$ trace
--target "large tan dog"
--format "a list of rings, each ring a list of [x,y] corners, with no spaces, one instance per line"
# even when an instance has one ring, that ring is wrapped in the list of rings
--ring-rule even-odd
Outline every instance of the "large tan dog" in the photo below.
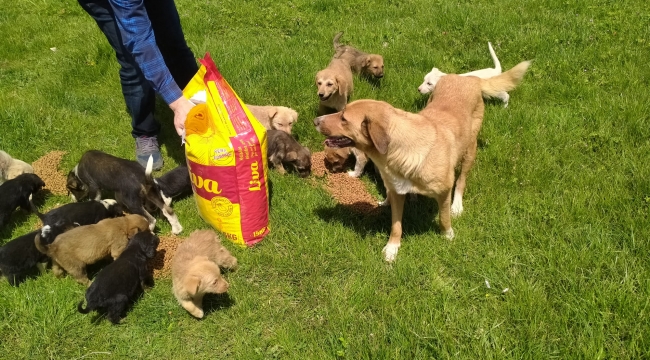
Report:
[[[318,114],[321,115],[339,111],[343,109],[347,103],[349,97],[353,90],[353,77],[351,69],[345,60],[337,59],[332,59],[328,67],[320,71],[316,74],[315,81],[318,89],[317,93],[319,97],[319,107]]]
[[[86,266],[94,263],[110,255],[114,260],[122,253],[129,241],[136,233],[149,230],[149,221],[141,215],[131,214],[121,217],[105,219],[95,224],[77,227],[60,235],[49,245],[42,242],[40,238],[45,236],[49,230],[47,225],[43,228],[43,232],[35,237],[35,244],[38,250],[52,259],[52,271],[57,277],[61,277],[66,272],[73,276],[78,282],[87,286],[91,283],[87,276]]]
[[[449,75],[442,78],[433,92],[431,102],[417,115],[393,107],[385,102],[370,100],[360,100],[350,103],[343,111],[313,119],[318,131],[327,136],[326,145],[332,147],[354,146],[365,153],[374,163],[379,170],[385,186],[392,213],[392,225],[389,241],[382,251],[386,261],[394,261],[400,246],[402,231],[402,218],[405,194],[416,193],[435,198],[439,206],[441,232],[450,240],[455,236],[451,224],[451,215],[459,216],[463,209],[462,201],[467,175],[475,160],[477,147],[477,135],[481,127],[484,111],[483,96],[496,96],[499,92],[513,90],[520,82],[531,62],[522,62],[507,72],[489,79]],[[455,169],[460,164],[460,174],[456,183],[454,204],[452,205],[452,191],[454,187]]]

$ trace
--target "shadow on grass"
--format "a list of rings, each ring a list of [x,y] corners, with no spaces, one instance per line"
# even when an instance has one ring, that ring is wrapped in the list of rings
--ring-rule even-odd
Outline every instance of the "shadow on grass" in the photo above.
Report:
[[[221,294],[205,294],[203,300],[204,320],[207,316],[207,315],[213,312],[225,309],[235,305],[235,301],[230,297],[228,293]]]

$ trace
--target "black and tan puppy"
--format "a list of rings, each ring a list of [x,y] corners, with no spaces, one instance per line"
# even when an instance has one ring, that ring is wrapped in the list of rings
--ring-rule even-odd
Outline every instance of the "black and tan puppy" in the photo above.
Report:
[[[355,160],[354,165],[354,169],[347,172],[349,176],[357,178],[361,176],[368,161],[368,159],[363,152],[353,147],[333,148],[325,146],[325,165],[329,171],[334,173],[346,170],[350,164],[351,155],[354,155]]]
[[[283,164],[289,164],[298,172],[301,177],[306,177],[310,175],[311,171],[311,155],[309,149],[301,145],[290,135],[285,132],[278,130],[267,130],[267,136],[268,158],[270,163],[283,175],[286,171]]]
[[[90,284],[86,271],[86,266],[97,262],[109,256],[116,260],[127,245],[130,238],[139,232],[148,230],[149,224],[143,216],[135,214],[130,214],[122,217],[105,219],[96,224],[77,227],[60,235],[48,246],[37,237],[34,241],[38,250],[52,258],[52,271],[57,277],[61,277],[66,271],[80,283],[86,285]],[[42,234],[47,234],[49,226],[44,226]]]
[[[85,314],[93,310],[105,311],[109,320],[114,324],[118,324],[124,315],[130,303],[137,299],[143,292],[145,286],[153,287],[153,278],[147,267],[147,260],[154,258],[159,244],[159,238],[148,231],[136,233],[119,257],[113,262],[102,269],[86,292],[85,297],[87,305],[83,309],[83,299],[78,305],[78,312]]]
[[[101,190],[113,191],[117,202],[124,205],[129,212],[145,216],[149,221],[151,231],[155,226],[156,219],[144,208],[145,203],[150,203],[159,208],[172,226],[172,233],[177,234],[183,230],[174,211],[162,199],[159,188],[151,175],[153,162],[151,157],[145,170],[137,162],[120,158],[95,150],[90,150],[83,155],[78,164],[68,175],[67,187],[76,201],[80,201],[88,197],[97,200],[101,199]]]
[[[45,184],[37,175],[29,173],[22,174],[13,179],[7,181],[0,185],[0,229],[2,227],[16,208],[20,207],[26,211],[32,211],[33,207],[31,203],[31,196],[45,186]]]
[[[48,257],[37,249],[34,242],[41,236],[41,230],[39,229],[12,240],[0,248],[0,273],[6,277],[10,285],[17,286],[25,280],[30,274],[34,273],[38,265],[47,262]],[[70,228],[61,224],[56,224],[50,227],[52,229],[43,239],[44,243],[49,244],[61,233]]]
[[[382,56],[377,54],[368,54],[348,45],[343,45],[339,43],[340,38],[343,34],[343,32],[339,32],[334,36],[333,43],[335,51],[334,59],[343,59],[350,67],[353,72],[368,77],[374,77],[378,79],[382,78],[384,75],[384,61]]]
[[[46,225],[63,224],[80,226],[94,224],[104,219],[117,217],[123,215],[123,207],[114,200],[110,199],[95,201],[96,200],[66,204],[62,206],[51,210],[45,214],[37,213],[44,226]]]

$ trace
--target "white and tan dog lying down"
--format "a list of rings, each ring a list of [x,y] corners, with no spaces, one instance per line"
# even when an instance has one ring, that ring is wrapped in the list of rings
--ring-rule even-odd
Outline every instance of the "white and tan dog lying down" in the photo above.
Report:
[[[486,79],[496,76],[502,73],[502,70],[500,62],[495,53],[490,42],[488,42],[489,51],[494,63],[494,68],[486,68],[458,75],[461,76],[473,76]],[[433,90],[440,79],[447,74],[434,67],[429,73],[425,75],[423,83],[418,87],[418,91],[423,94],[429,93]],[[507,107],[509,102],[509,94],[505,91],[501,91],[491,97],[498,98],[504,102],[504,107]]]
[[[404,201],[406,193],[417,193],[436,199],[439,208],[441,233],[450,240],[455,236],[451,223],[451,216],[459,216],[463,210],[462,199],[466,184],[467,175],[475,160],[477,147],[477,136],[482,124],[484,109],[483,96],[494,96],[500,92],[513,90],[521,81],[531,62],[525,61],[499,76],[487,79],[449,75],[440,79],[432,95],[432,99],[420,113],[414,114],[395,108],[386,102],[370,100],[358,100],[348,104],[342,112],[318,117],[314,121],[317,130],[327,137],[326,145],[332,147],[353,146],[362,151],[373,161],[381,175],[391,207],[392,224],[390,237],[382,252],[386,261],[395,261],[401,241]],[[460,176],[455,180],[455,169],[460,165]],[[452,204],[452,191],[455,183],[455,190]]]
[[[3,151],[0,151],[0,184],[5,181],[13,179],[20,175],[24,173],[34,173],[32,166],[20,160],[12,158],[10,155]]]

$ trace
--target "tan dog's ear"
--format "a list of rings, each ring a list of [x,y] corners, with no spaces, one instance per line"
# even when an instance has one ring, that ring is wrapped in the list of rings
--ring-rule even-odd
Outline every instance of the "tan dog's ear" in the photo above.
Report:
[[[277,115],[277,111],[278,112],[276,107],[271,107],[268,111],[268,116],[271,120]]]
[[[141,230],[139,228],[138,226],[133,226],[128,230],[127,237],[130,239]]]
[[[348,95],[348,85],[346,81],[340,76],[336,74],[335,78],[337,85],[339,94],[341,94],[347,101]]]
[[[184,284],[183,284],[185,289],[189,295],[194,296],[198,291],[201,281],[200,277],[193,275],[191,275],[184,279]]]
[[[390,141],[390,138],[386,130],[386,126],[385,122],[376,121],[371,121],[366,117],[364,120],[364,124],[366,125],[369,136],[376,148],[380,154],[386,154],[388,149],[388,145]]]
[[[297,157],[297,152],[293,151],[291,151],[287,153],[285,157],[285,160],[290,162],[295,161],[297,160],[298,156]]]

